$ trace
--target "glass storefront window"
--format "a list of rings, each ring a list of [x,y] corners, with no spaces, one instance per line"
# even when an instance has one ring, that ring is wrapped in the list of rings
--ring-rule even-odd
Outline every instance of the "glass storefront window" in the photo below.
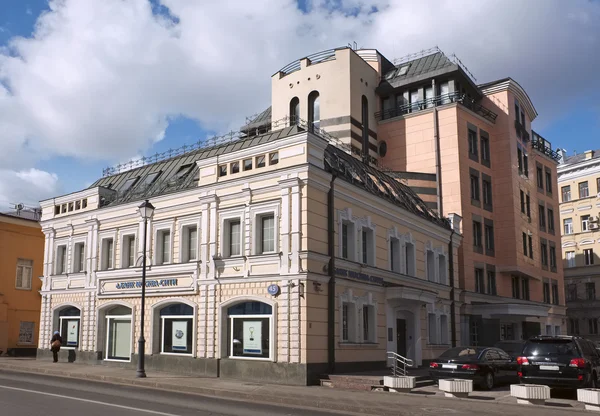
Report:
[[[245,302],[228,308],[228,356],[233,357],[256,359],[271,359],[271,345],[272,306],[261,302]]]
[[[131,360],[132,329],[131,316],[131,309],[121,306],[117,306],[106,313],[107,327],[107,349],[106,358],[112,360]]]
[[[63,342],[63,347],[68,348],[78,348],[79,346],[81,313],[79,309],[74,307],[69,307],[59,312],[59,319],[60,331]]]
[[[192,354],[193,338],[193,308],[188,305],[179,303],[167,306],[161,309],[160,313],[161,319],[161,334],[162,344],[161,353]]]

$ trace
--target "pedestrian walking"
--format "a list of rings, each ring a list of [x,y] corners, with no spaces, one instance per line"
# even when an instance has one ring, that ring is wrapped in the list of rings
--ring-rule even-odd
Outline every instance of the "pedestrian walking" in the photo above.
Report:
[[[55,331],[52,337],[51,342],[51,350],[53,354],[53,361],[54,363],[58,362],[58,353],[60,350],[62,343],[62,338],[59,332],[60,331]]]

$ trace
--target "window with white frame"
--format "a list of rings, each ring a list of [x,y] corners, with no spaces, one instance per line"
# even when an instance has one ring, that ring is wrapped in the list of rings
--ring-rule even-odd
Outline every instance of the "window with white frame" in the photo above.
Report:
[[[442,254],[438,254],[438,265],[439,279],[439,283],[442,284],[446,285],[447,283],[447,272],[448,264],[447,266],[446,256]]]
[[[27,290],[31,290],[32,286],[32,276],[33,260],[23,259],[18,259],[17,262],[15,287],[18,289]]]
[[[365,304],[362,308],[362,339],[364,343],[374,343],[377,341],[376,326],[376,318],[375,309],[373,305],[369,305]]]
[[[85,272],[85,242],[79,242],[74,244],[74,249],[73,272],[76,273]]]
[[[197,225],[187,225],[182,228],[182,240],[181,244],[182,256],[182,261],[185,262],[196,261],[198,257],[197,253],[198,249],[198,230]]]
[[[366,264],[371,266],[375,266],[375,233],[373,229],[363,226],[361,230],[361,256],[360,260],[362,264]]]
[[[405,244],[405,263],[406,261],[405,270],[406,274],[410,276],[416,276],[416,267],[415,248],[415,244],[411,241],[407,241]]]
[[[160,312],[161,353],[165,354],[192,354],[193,350],[193,308],[186,304],[178,303],[163,307]]]
[[[258,216],[257,241],[254,243],[257,244],[257,254],[273,253],[276,250],[275,245],[275,216],[272,212],[268,214],[263,214]]]
[[[102,241],[102,249],[101,254],[102,258],[101,263],[101,270],[108,270],[113,268],[114,244],[113,238],[103,238]]]
[[[342,302],[341,320],[342,324],[342,328],[341,341],[347,343],[352,342],[356,342],[356,304],[349,302]]]
[[[225,220],[224,225],[223,244],[224,242],[223,253],[224,257],[228,257],[239,256],[242,254],[242,241],[241,222],[240,218],[234,218]]]
[[[426,250],[426,260],[427,276],[427,280],[431,282],[435,282],[436,281],[435,264],[435,253],[431,250],[427,249],[429,250]]]
[[[341,257],[347,260],[354,261],[355,259],[355,225],[352,221],[343,220],[341,224]]]
[[[399,239],[394,237],[390,237],[390,245],[389,249],[390,255],[390,269],[395,272],[401,272],[401,262],[400,260],[401,244]]]
[[[228,320],[228,357],[233,358],[260,359],[268,360],[272,358],[272,352],[274,341],[272,338],[273,318],[273,309],[271,305],[262,302],[254,301],[249,301],[237,304],[228,308],[227,312]]]
[[[123,237],[122,250],[122,268],[134,267],[136,263],[136,252],[135,241],[136,243],[135,235],[126,235]]]
[[[157,260],[156,264],[167,264],[171,262],[171,233],[170,229],[165,229],[157,231],[157,251],[156,256]]]
[[[567,266],[565,267],[574,267],[576,266],[576,262],[575,251],[567,251],[566,254],[566,258]]]
[[[55,274],[60,275],[60,274],[64,274],[68,271],[66,269],[67,261],[66,263],[67,253],[67,246],[65,245],[59,245],[57,248],[56,255],[56,259]]]

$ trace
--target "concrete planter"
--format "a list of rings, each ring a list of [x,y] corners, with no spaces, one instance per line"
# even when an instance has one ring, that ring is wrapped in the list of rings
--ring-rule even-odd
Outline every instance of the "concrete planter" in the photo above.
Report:
[[[600,389],[587,388],[585,389],[577,389],[577,400],[585,404],[585,409],[588,410],[600,411]]]
[[[439,379],[439,389],[444,392],[446,397],[465,398],[473,391],[473,380],[453,379]]]
[[[511,385],[511,396],[517,398],[517,403],[522,404],[526,404],[543,405],[546,400],[550,399],[550,387],[542,385],[522,384],[524,385]]]
[[[416,377],[408,376],[384,376],[384,386],[388,388],[393,392],[409,392],[416,387]]]

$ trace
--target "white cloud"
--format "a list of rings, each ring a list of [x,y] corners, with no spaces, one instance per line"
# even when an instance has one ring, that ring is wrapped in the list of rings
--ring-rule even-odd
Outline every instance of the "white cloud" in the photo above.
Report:
[[[8,52],[0,50],[0,166],[9,171],[33,166],[36,160],[58,155],[115,161],[127,154],[145,154],[152,144],[162,139],[170,120],[180,116],[189,117],[215,132],[239,127],[245,115],[261,111],[270,100],[270,75],[294,59],[356,40],[360,46],[376,48],[391,58],[438,45],[448,53],[455,52],[481,82],[511,76],[526,88],[540,113],[540,122],[545,123],[584,93],[600,88],[596,70],[600,65],[598,51],[600,6],[597,2],[549,0],[507,0],[501,4],[491,0],[346,1],[312,0],[309,14],[299,11],[294,0],[242,2],[238,0],[222,0],[217,2],[161,1],[175,18],[154,15],[148,0],[106,0],[93,2],[50,0],[50,10],[39,17],[32,38],[12,38]]]
[[[15,171],[0,169],[0,212],[8,210],[11,204],[23,203],[29,206],[37,206],[40,200],[58,195],[60,188],[57,175],[44,171],[32,168],[27,170]]]

